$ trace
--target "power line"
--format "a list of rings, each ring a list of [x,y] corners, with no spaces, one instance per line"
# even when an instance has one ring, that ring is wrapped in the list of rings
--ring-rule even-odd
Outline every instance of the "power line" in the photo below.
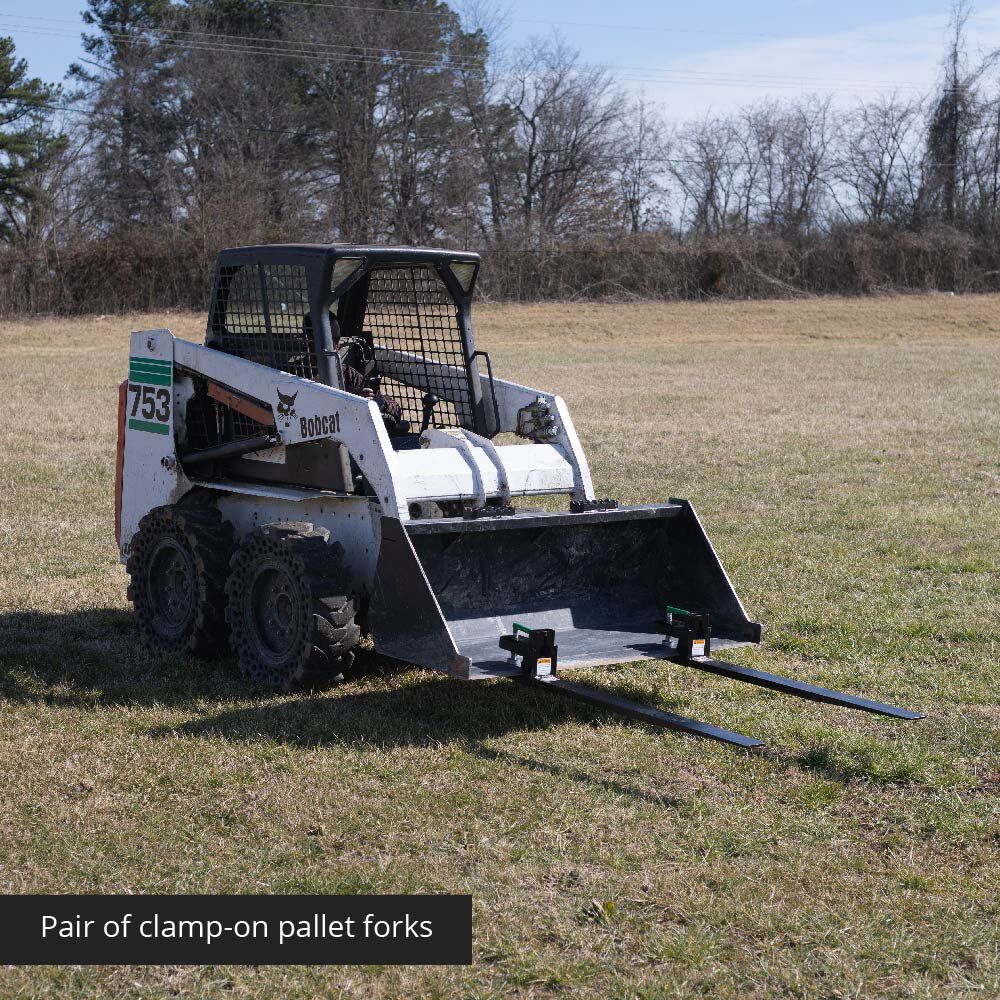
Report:
[[[267,44],[266,39],[260,44],[222,45],[196,39],[172,41],[168,38],[160,38],[157,43],[166,47],[197,51],[224,52],[240,55],[266,55],[314,61],[330,61],[362,63],[372,65],[385,63],[395,50],[386,50],[383,55],[361,55],[347,54],[338,50],[311,50],[294,47],[294,43]],[[460,68],[476,68],[472,65],[450,60],[445,53],[441,58],[423,60],[407,58],[391,58],[392,64],[415,68],[432,68],[451,65]],[[68,33],[42,29],[17,27],[17,31],[52,37],[67,37]],[[109,38],[116,40],[129,40],[134,36],[108,34]]]
[[[406,67],[430,69],[439,66],[450,66],[461,69],[479,69],[480,63],[453,59],[444,51],[441,55],[423,50],[376,49],[342,44],[238,36],[181,29],[162,29],[154,32],[163,46],[195,51],[224,52],[240,55],[265,55],[304,60],[349,62],[376,65],[389,61]],[[836,78],[785,77],[763,74],[715,74],[694,70],[673,70],[651,67],[632,67],[609,64],[580,64],[579,70],[603,70],[623,81],[670,84],[698,84],[744,88],[750,86],[801,90],[805,84],[829,85],[846,92],[864,91],[891,82]],[[72,37],[76,32],[13,25],[15,31],[54,37]],[[914,85],[894,85],[894,89],[918,92],[922,89]],[[131,40],[133,35],[108,33],[108,37],[117,40]],[[178,35],[188,36],[184,39],[172,40]],[[240,44],[231,44],[226,39],[232,39]],[[33,18],[44,21],[51,19]]]
[[[455,15],[455,11],[431,11],[400,8],[363,6],[357,5],[320,2],[313,3],[308,0],[269,0],[269,2],[283,5],[300,7],[368,12],[382,14],[425,16],[444,18],[448,18]]]
[[[156,33],[162,37],[171,38],[177,35],[189,36],[197,41],[216,39],[222,42],[221,47],[226,47],[229,40],[247,43],[259,47],[292,49],[337,57],[342,54],[351,55],[360,55],[373,58],[399,54],[409,58],[422,56],[434,64],[445,60],[451,65],[460,65],[466,68],[472,68],[479,64],[472,61],[454,60],[449,59],[447,53],[436,52],[428,50],[412,50],[396,48],[379,48],[357,44],[315,42],[307,40],[280,38],[269,38],[258,36],[243,36],[182,29],[164,29]]]
[[[198,38],[243,41],[256,45],[271,44],[300,48],[306,48],[324,52],[334,52],[342,50],[369,52],[389,51],[409,55],[432,57],[436,60],[440,58],[440,53],[428,50],[413,50],[394,48],[388,49],[349,43],[333,43],[296,39],[238,35],[227,33],[177,28],[164,27],[146,29],[149,33],[159,37],[190,36]],[[0,12],[0,18],[10,18],[48,23],[57,22],[63,24],[75,23],[68,19],[21,15],[12,15]],[[133,36],[122,32],[110,32],[107,36],[125,40]],[[56,28],[62,38],[75,33]],[[42,33],[39,29],[35,33]]]
[[[457,14],[453,11],[428,11],[387,7],[359,6],[361,5],[318,2],[313,3],[308,0],[268,0],[269,3],[308,8],[313,9],[326,9],[365,12],[390,15],[411,15],[450,18]],[[82,21],[66,18],[38,18],[48,20],[59,21],[85,27]],[[548,22],[555,26],[556,22]],[[12,16],[23,16],[14,14]]]
[[[719,83],[722,78],[732,76],[741,84],[747,79],[812,82],[826,84],[833,82],[850,86],[893,86],[895,82],[888,80],[875,81],[857,78],[823,78],[803,76],[782,77],[766,74],[728,74],[721,70],[711,75],[698,70],[665,70],[661,67],[625,67],[608,64],[593,64],[591,68],[613,71],[649,73],[679,73],[692,77],[703,77]],[[269,0],[269,2],[306,8],[370,12],[380,14],[450,17],[453,12],[366,6],[343,3],[313,2],[309,0]],[[630,30],[661,31],[718,36],[721,32],[714,26],[710,29],[683,28],[674,26],[622,25],[589,22],[549,21],[541,19],[522,18],[517,20],[527,23],[545,24],[555,27],[568,26],[591,27],[605,29],[626,28]],[[79,21],[63,18],[51,18],[0,12],[0,16],[22,19],[80,25]],[[730,34],[746,37],[771,38],[779,41],[782,36],[736,32]],[[173,30],[174,34],[182,29],[152,29],[160,32]],[[848,32],[853,37],[866,37],[856,32]],[[296,44],[317,45],[322,44],[303,42]],[[248,36],[223,36],[245,39]],[[187,30],[187,34],[196,34]]]
[[[724,36],[729,37],[780,40],[795,36],[773,32],[727,31],[716,26],[693,26],[633,24],[560,20],[556,21],[538,18],[513,18],[514,23],[537,24],[555,28],[566,27],[596,28],[603,30],[621,30],[676,34],[687,34],[714,37]],[[305,8],[356,11],[383,15],[436,17],[445,19],[455,16],[457,12],[450,10],[420,10],[412,8],[387,6],[368,6],[360,4],[324,2],[320,0],[267,0],[272,4]],[[886,35],[868,29],[858,30],[847,29],[842,33],[855,38],[884,39]],[[924,30],[938,32],[945,26],[941,25],[927,25]],[[76,24],[80,23],[69,19],[58,19]]]
[[[640,82],[697,82],[703,80],[707,83],[734,86],[759,85],[790,87],[813,84],[827,86],[834,85],[854,90],[888,86],[898,89],[919,89],[912,85],[900,85],[894,81],[836,77],[783,76],[774,74],[709,72],[693,69],[668,69],[661,67],[639,67],[608,64],[581,64],[581,69],[603,70],[614,73],[620,78]],[[273,50],[277,55],[292,56],[294,51],[335,55],[347,50],[354,57],[358,49],[377,58],[379,53],[401,53],[408,56],[423,56],[436,64],[439,60],[438,53],[426,50],[385,49],[379,50],[372,47],[289,39],[281,39],[184,29],[154,28],[149,31],[159,37],[186,36],[199,40],[220,39],[227,48],[234,48],[227,40],[246,42],[249,50]],[[306,0],[279,0],[302,6],[401,13],[434,14],[429,11],[401,11],[390,8],[365,8],[344,4],[310,3]],[[0,17],[49,23],[78,24],[70,19],[0,13]],[[449,64],[463,68],[478,68],[478,63],[467,60],[449,60]],[[18,30],[36,34],[46,34],[41,30],[16,26]],[[110,33],[113,38],[127,40],[130,36],[123,33]],[[67,37],[67,32],[58,32],[58,37]]]

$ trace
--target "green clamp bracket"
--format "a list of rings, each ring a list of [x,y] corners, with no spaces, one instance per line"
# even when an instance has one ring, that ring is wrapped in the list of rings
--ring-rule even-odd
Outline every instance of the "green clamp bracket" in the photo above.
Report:
[[[702,658],[711,656],[711,641],[710,616],[706,613],[695,613],[670,605],[665,605],[665,618],[656,621],[657,630],[663,634],[667,643],[676,642],[676,650],[673,658],[682,661],[688,661],[696,657]]]
[[[520,656],[520,667],[523,674],[530,677],[547,676],[555,676],[557,672],[557,661],[558,647],[555,642],[555,633],[554,629],[532,628],[513,622],[512,627],[512,634],[499,637],[499,647],[510,653],[509,662],[516,667]]]

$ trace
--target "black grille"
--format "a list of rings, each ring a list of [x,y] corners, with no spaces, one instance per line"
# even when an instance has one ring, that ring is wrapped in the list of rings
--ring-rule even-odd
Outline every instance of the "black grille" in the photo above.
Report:
[[[191,374],[195,394],[188,400],[185,414],[186,432],[186,450],[199,450],[230,442],[256,437],[273,430],[273,424],[263,424],[209,396],[208,382],[203,376]]]
[[[302,377],[315,379],[317,374],[316,354],[310,324],[303,321],[310,312],[306,269],[296,265],[245,265],[223,268],[220,273],[207,342],[218,350]]]
[[[415,370],[411,379],[416,385],[408,385],[383,375],[381,391],[399,402],[405,419],[419,427],[423,413],[423,395],[441,386],[450,398],[441,400],[434,410],[433,426],[476,429],[467,366],[455,303],[446,288],[433,270],[425,267],[376,268],[371,271],[365,315],[365,329],[376,352],[376,363],[380,363],[379,349],[405,353]]]

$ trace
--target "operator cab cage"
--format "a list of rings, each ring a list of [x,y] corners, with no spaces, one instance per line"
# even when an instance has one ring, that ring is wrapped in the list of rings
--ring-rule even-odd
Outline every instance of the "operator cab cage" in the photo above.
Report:
[[[425,415],[425,395],[437,396],[430,426],[465,429],[490,436],[494,426],[484,408],[477,358],[486,356],[475,350],[471,325],[471,300],[481,257],[476,253],[418,248],[328,244],[284,244],[227,249],[218,254],[205,346],[337,388],[343,388],[343,364],[360,371],[367,385],[398,401],[411,427],[419,427]],[[341,331],[340,357],[334,349],[330,318],[335,315]]]

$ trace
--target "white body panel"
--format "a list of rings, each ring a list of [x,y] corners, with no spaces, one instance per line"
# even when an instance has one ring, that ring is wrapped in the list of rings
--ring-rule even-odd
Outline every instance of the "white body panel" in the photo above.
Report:
[[[500,424],[494,431],[516,432],[518,411],[541,398],[547,402],[556,416],[556,433],[551,443],[560,447],[567,458],[574,477],[573,499],[594,499],[589,467],[564,400],[557,395],[501,379],[490,379],[488,374],[479,373],[480,384],[488,421],[494,424],[495,416],[492,410],[494,395]],[[412,377],[418,377],[425,386],[443,399],[455,402],[459,399],[454,388],[465,376],[465,372],[453,366],[431,361],[404,351],[375,348],[375,357],[381,370],[389,377],[405,383]],[[520,491],[511,486],[512,495],[550,492],[542,488]],[[562,486],[553,492],[564,491]]]
[[[175,418],[177,399],[171,374],[174,338],[167,329],[132,333],[130,340],[130,367],[126,405],[120,541],[120,558],[125,562],[131,550],[130,543],[142,517],[152,508],[175,502],[191,488],[175,458]]]
[[[378,496],[385,513],[405,519],[409,517],[406,498],[397,489],[395,454],[376,403],[368,399],[306,379],[275,371],[265,366],[181,340],[174,340],[174,358],[176,362],[224,385],[270,403],[277,414],[278,392],[295,400],[291,414],[277,417],[277,427],[282,445],[288,446],[305,441],[327,438],[346,445],[355,461]]]

